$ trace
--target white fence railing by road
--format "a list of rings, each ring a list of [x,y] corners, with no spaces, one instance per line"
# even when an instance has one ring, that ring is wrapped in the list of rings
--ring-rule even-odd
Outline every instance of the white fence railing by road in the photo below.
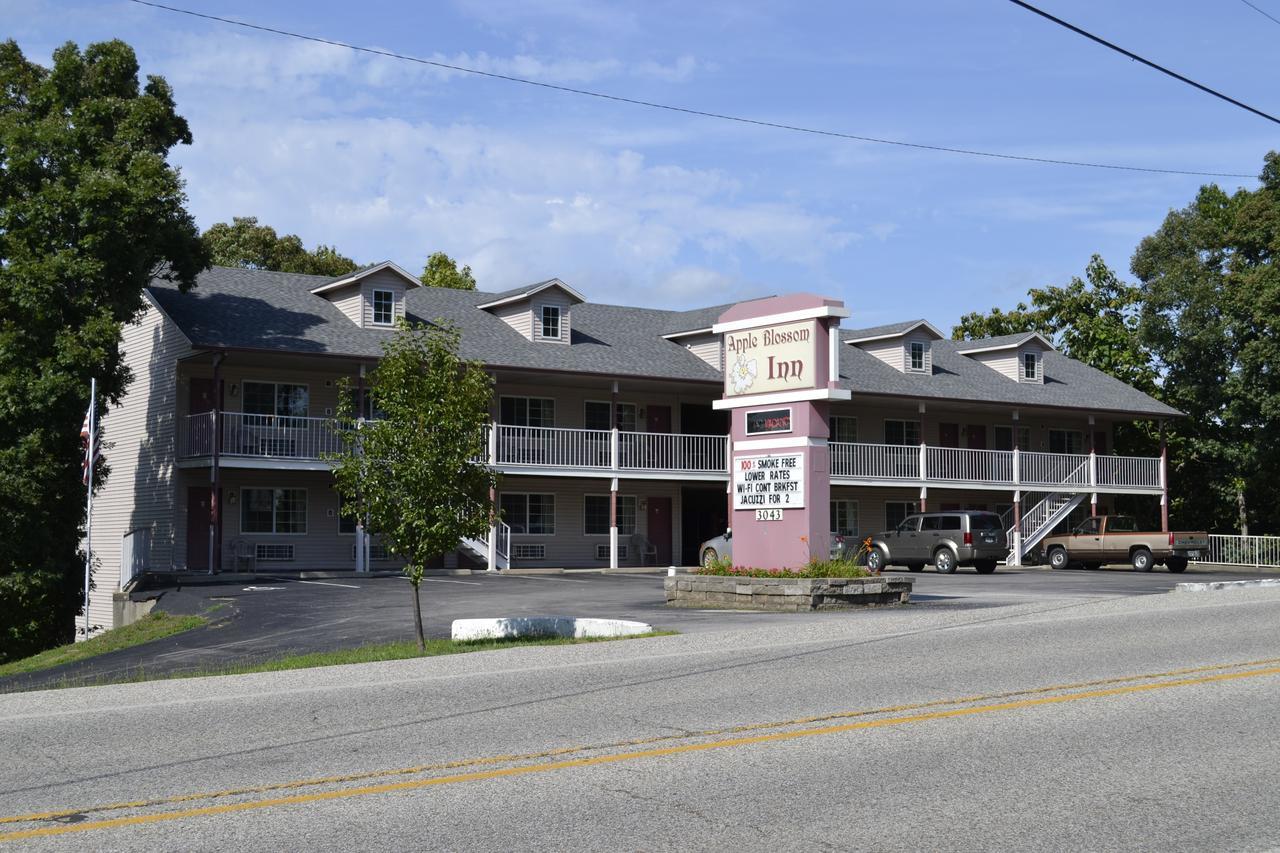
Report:
[[[1280,568],[1280,536],[1249,536],[1210,534],[1208,552],[1199,562],[1258,567],[1267,567]]]

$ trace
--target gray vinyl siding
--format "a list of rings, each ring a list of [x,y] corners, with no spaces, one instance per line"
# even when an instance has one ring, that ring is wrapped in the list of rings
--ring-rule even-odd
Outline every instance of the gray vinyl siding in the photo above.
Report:
[[[500,306],[493,309],[493,313],[500,319],[525,338],[532,341],[532,310],[528,300]]]
[[[717,370],[723,370],[722,345],[722,335],[704,334],[681,339],[681,343],[695,355]]]
[[[364,296],[360,284],[353,284],[326,296],[351,322],[357,325],[361,325]]]
[[[501,397],[523,397],[550,398],[555,401],[554,426],[560,428],[584,428],[586,401],[610,402],[611,388],[608,382],[602,380],[598,388],[560,387],[543,384],[527,385],[503,382],[496,387],[491,415],[497,422]],[[648,408],[651,404],[667,406],[671,408],[671,433],[682,432],[680,417],[682,403],[710,407],[713,396],[708,394],[673,395],[644,390],[640,391],[629,389],[624,382],[618,394],[618,402],[637,405],[638,430],[646,431]]]
[[[390,270],[381,270],[361,280],[360,286],[363,297],[362,326],[366,328],[386,328],[386,326],[375,325],[373,321],[373,291],[378,290],[392,291],[393,297],[393,321],[405,317],[405,282],[400,275]]]
[[[108,411],[100,421],[103,430],[104,456],[111,473],[93,499],[93,551],[98,563],[94,578],[96,589],[91,595],[90,620],[94,626],[112,627],[112,593],[119,589],[121,550],[124,534],[141,527],[151,530],[151,550],[143,556],[148,567],[162,571],[172,567],[175,551],[175,459],[176,361],[192,351],[185,335],[150,302],[138,323],[123,327],[121,346],[124,361],[134,376],[118,406]]]
[[[856,345],[861,349],[900,372],[904,371],[904,345],[902,337],[887,340],[875,341]]]
[[[531,314],[533,334],[535,340],[547,342],[570,343],[571,339],[571,315],[572,301],[561,291],[557,289],[549,289],[534,296],[531,302]],[[559,337],[551,338],[542,336],[542,309],[545,305],[559,308],[560,314],[560,320]]]
[[[1019,377],[1018,370],[1018,357],[1016,352],[1010,351],[997,351],[999,352],[979,353],[970,357],[1014,381],[1018,381]]]

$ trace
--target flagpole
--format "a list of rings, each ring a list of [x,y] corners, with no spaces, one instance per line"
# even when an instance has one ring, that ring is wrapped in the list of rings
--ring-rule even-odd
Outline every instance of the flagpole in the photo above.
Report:
[[[92,511],[96,432],[96,378],[91,378],[91,396],[89,410],[89,439],[87,453],[87,463],[86,534],[86,553],[84,583],[84,637],[86,641],[89,637],[90,623],[89,611],[92,555]]]

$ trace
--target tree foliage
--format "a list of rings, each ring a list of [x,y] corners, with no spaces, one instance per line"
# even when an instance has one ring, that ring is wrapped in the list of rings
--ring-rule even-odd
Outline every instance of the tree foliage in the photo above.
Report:
[[[167,159],[170,148],[192,142],[187,123],[176,111],[172,90],[162,78],[151,76],[141,85],[134,51],[120,40],[91,44],[83,52],[71,42],[55,50],[52,68],[30,62],[12,40],[0,44],[0,509],[0,661],[69,640],[82,593],[80,543],[85,495],[81,483],[79,433],[91,377],[96,377],[102,401],[118,402],[130,378],[119,351],[122,324],[137,320],[145,306],[143,289],[156,274],[189,288],[209,261],[185,202],[182,180]]]
[[[1177,455],[1172,457],[1178,479],[1195,482],[1198,488],[1179,495],[1182,509],[1218,528],[1242,527],[1252,518],[1268,533],[1280,533],[1280,486],[1273,475],[1280,463],[1280,268],[1280,155],[1272,151],[1265,159],[1260,188],[1229,194],[1214,184],[1203,187],[1189,206],[1170,212],[1157,232],[1141,241],[1131,265],[1143,288],[1141,335],[1163,377],[1163,399],[1192,415],[1176,424]]]
[[[458,358],[459,332],[446,324],[431,326],[401,322],[395,334],[384,345],[384,355],[372,374],[369,394],[378,418],[361,421],[353,394],[342,392],[339,416],[345,448],[332,460],[336,487],[343,499],[343,513],[354,520],[366,519],[390,551],[406,559],[405,574],[412,583],[418,646],[424,645],[419,592],[424,570],[433,560],[456,548],[462,538],[485,538],[494,513],[489,491],[496,486],[496,473],[485,464],[484,426],[488,423],[493,381],[478,363]]]
[[[1066,285],[1030,289],[1030,305],[1021,302],[1008,313],[994,307],[987,315],[975,312],[964,315],[953,331],[953,339],[962,340],[1034,331],[1050,339],[1063,354],[1094,367],[1148,393],[1156,389],[1151,355],[1141,343],[1138,333],[1142,295],[1140,287],[1121,281],[1099,255],[1094,255],[1086,267],[1085,278],[1073,277]]]
[[[313,250],[307,250],[299,236],[293,234],[279,235],[271,226],[260,224],[256,217],[233,217],[232,223],[218,222],[205,232],[203,238],[214,264],[225,266],[331,276],[343,275],[358,269],[358,264],[341,254],[333,247],[322,244]]]
[[[440,287],[462,290],[476,290],[477,283],[469,266],[464,266],[459,271],[456,261],[445,253],[438,251],[431,254],[428,259],[421,278],[422,283],[427,286]]]

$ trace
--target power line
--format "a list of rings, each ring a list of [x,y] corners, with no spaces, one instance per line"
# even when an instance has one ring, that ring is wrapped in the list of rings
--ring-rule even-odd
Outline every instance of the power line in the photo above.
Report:
[[[463,73],[566,93],[682,114],[800,133],[916,149],[1005,160],[1112,170],[1205,177],[1256,178],[1254,174],[1184,170],[1067,160],[984,151],[879,138],[768,121],[677,106],[544,82],[442,62],[295,32],[194,11],[147,0],[129,0],[135,4],[248,29]]]
[[[1013,3],[1091,40],[1107,47],[1131,59],[1142,63],[1171,77],[1270,121],[1280,125],[1280,119],[1188,78],[1180,74],[1131,52],[1048,13],[1022,0],[1009,0]]]
[[[1278,24],[1280,24],[1280,19],[1278,19],[1248,0],[1241,0],[1241,2],[1253,9],[1265,17]]]

